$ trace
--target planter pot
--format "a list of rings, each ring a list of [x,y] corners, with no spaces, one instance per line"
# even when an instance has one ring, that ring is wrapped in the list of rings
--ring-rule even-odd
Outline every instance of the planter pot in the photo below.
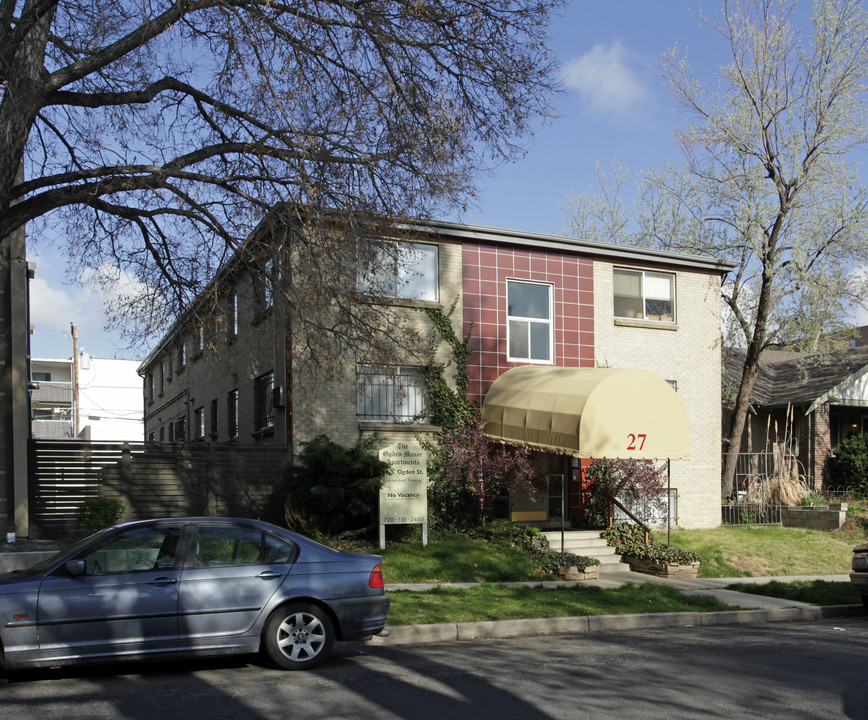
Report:
[[[630,556],[623,556],[622,560],[628,563],[632,571],[661,577],[682,578],[696,578],[698,574],[698,570],[700,565],[699,561],[686,564],[679,564],[646,560],[637,558]]]
[[[558,575],[561,579],[569,581],[591,580],[595,580],[599,578],[598,566],[591,566],[580,572],[576,566],[561,566],[558,570]]]

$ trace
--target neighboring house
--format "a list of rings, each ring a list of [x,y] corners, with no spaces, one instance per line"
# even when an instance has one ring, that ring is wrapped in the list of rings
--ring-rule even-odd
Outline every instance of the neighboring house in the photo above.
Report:
[[[144,437],[141,400],[142,382],[137,372],[139,361],[96,358],[80,351],[78,360],[77,387],[72,359],[31,359],[31,421],[32,437],[40,439],[78,438],[95,441],[142,441]]]
[[[809,487],[820,490],[831,484],[825,473],[832,449],[843,439],[853,433],[868,432],[868,347],[862,345],[833,353],[802,353],[768,349],[763,353],[751,398],[751,408],[741,446],[741,453],[788,452],[799,458],[800,470]],[[724,385],[734,389],[738,387],[745,361],[745,350],[728,348],[724,352]],[[724,408],[724,428],[729,427],[731,411]]]
[[[728,266],[713,259],[557,237],[451,223],[420,223],[393,239],[402,243],[406,263],[397,269],[392,291],[377,292],[377,302],[407,308],[423,333],[430,331],[429,321],[412,306],[448,308],[458,299],[452,325],[460,335],[473,328],[469,396],[481,404],[494,381],[512,367],[525,366],[583,369],[602,367],[651,371],[677,392],[688,418],[690,458],[671,463],[671,487],[678,492],[678,521],[684,526],[705,527],[720,525],[720,481],[720,355],[719,286]],[[346,358],[346,378],[326,384],[309,377],[294,359],[293,337],[279,293],[262,292],[240,262],[229,262],[209,289],[220,309],[206,322],[197,319],[196,308],[177,322],[139,368],[145,380],[145,431],[147,440],[254,443],[286,446],[295,453],[301,443],[323,433],[341,444],[352,444],[361,433],[378,432],[386,445],[434,428],[426,423],[426,386],[419,360],[409,353],[400,366],[381,368],[364,358]],[[553,453],[537,453],[537,463],[550,474],[550,498],[507,498],[494,509],[499,515],[545,523],[560,515],[560,487],[566,466],[569,470],[570,517],[578,494],[579,458],[566,465]],[[648,401],[640,390],[633,400],[636,408]],[[347,282],[357,282],[355,266],[347,271]],[[449,360],[445,347],[439,348],[438,360]],[[668,423],[660,409],[659,428]]]

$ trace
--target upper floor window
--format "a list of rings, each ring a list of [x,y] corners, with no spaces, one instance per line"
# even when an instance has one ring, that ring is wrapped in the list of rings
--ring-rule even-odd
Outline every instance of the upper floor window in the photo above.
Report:
[[[31,374],[32,381],[37,382],[51,382],[51,373],[49,372],[33,371]]]
[[[545,284],[507,280],[507,314],[508,360],[513,361],[548,363],[553,362],[553,318],[552,285]]]
[[[360,293],[383,297],[437,302],[439,298],[438,249],[436,245],[413,243],[396,243],[392,248],[380,248],[367,266],[360,265],[358,279],[358,289]]]
[[[238,297],[236,292],[231,292],[227,299],[227,333],[230,339],[237,337],[238,333]]]
[[[670,322],[675,322],[675,274],[638,270],[629,270],[617,268],[614,271],[614,316],[621,318],[632,318]]]
[[[269,372],[255,379],[254,384],[254,429],[259,431],[274,427],[273,393],[274,385],[274,377],[273,372]]]
[[[186,349],[186,345],[185,340],[181,339],[178,346],[178,350],[177,354],[178,360],[178,369],[181,370],[185,368],[187,360]]]
[[[358,415],[360,421],[387,422],[416,422],[426,420],[428,415],[427,400],[427,385],[421,368],[417,367],[400,366],[384,368],[371,365],[358,365]]]

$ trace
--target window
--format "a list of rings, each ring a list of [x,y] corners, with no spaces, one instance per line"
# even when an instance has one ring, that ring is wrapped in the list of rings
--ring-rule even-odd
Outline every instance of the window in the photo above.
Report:
[[[159,393],[162,397],[165,387],[165,364],[161,361],[159,365]]]
[[[175,441],[182,442],[186,440],[186,425],[185,418],[182,417],[176,421],[175,426]]]
[[[32,381],[37,382],[51,382],[51,373],[47,372],[33,371],[31,374]]]
[[[145,527],[132,529],[115,536],[105,543],[77,558],[85,561],[86,573],[92,575],[173,569],[175,561],[175,554],[181,534],[181,525],[165,525],[167,526]]]
[[[439,297],[438,256],[438,247],[433,245],[410,243],[397,243],[395,249],[380,248],[368,267],[359,267],[358,288],[360,293],[383,297],[428,301],[437,302]]]
[[[262,431],[273,427],[274,423],[273,398],[274,379],[273,372],[269,372],[255,379],[254,384],[254,427],[256,431]]]
[[[291,544],[253,527],[237,525],[209,525],[203,524],[198,527],[197,549],[195,563],[195,567],[209,567],[239,565],[257,563],[282,563],[291,562],[295,556],[295,547]]]
[[[160,426],[159,431],[159,441],[161,442],[165,440],[165,428]]]
[[[212,399],[210,406],[210,434],[212,438],[216,439],[218,435],[218,399]]]
[[[233,439],[238,437],[238,389],[232,389],[227,396],[227,430],[229,439]]]
[[[238,298],[237,293],[232,292],[227,299],[228,308],[227,309],[227,333],[229,338],[232,339],[236,338],[238,334]]]
[[[199,407],[194,410],[193,430],[195,439],[202,439],[205,435],[205,420],[204,407]]]
[[[264,271],[264,303],[265,307],[270,307],[273,305],[274,297],[274,264],[273,259],[266,260]]]
[[[418,367],[399,366],[386,368],[369,365],[358,365],[358,413],[360,421],[387,422],[415,422],[427,420],[428,416],[426,383],[423,371]]]
[[[147,399],[151,402],[153,402],[155,396],[154,389],[154,377],[153,372],[148,372],[147,376],[146,393]]]
[[[552,287],[550,285],[508,280],[507,284],[508,344],[508,359],[516,361],[553,363]]]
[[[633,318],[671,322],[675,322],[675,295],[674,291],[675,277],[672,273],[665,273],[619,269],[615,268],[614,273],[614,317],[625,318]]]
[[[186,346],[185,341],[181,340],[178,347],[178,367],[179,371],[184,369],[186,365]]]

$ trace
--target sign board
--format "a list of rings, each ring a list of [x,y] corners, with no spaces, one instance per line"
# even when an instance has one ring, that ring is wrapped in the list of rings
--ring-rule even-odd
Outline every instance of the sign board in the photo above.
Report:
[[[380,491],[379,512],[380,538],[380,548],[385,547],[385,526],[389,524],[422,524],[423,545],[427,545],[427,453],[415,439],[397,442],[379,451],[379,458],[390,463],[391,468]]]

